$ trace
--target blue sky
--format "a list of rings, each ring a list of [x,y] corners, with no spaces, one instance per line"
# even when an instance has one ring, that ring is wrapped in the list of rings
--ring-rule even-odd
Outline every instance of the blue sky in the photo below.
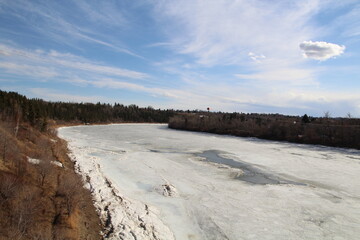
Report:
[[[184,109],[205,109],[209,106],[213,111],[274,113],[321,116],[328,111],[333,117],[350,115],[360,118],[360,0],[354,0],[265,0],[179,0],[175,1],[155,0],[134,1],[130,0],[106,1],[80,0],[36,1],[0,0],[0,90],[16,91],[29,97],[34,97],[55,101],[98,102],[132,104],[146,107]]]

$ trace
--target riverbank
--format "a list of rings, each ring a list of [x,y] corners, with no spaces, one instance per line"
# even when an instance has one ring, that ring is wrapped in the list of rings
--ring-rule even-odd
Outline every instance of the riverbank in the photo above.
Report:
[[[55,122],[50,122],[49,126],[46,131],[40,131],[29,124],[22,122],[0,121],[0,202],[0,239],[69,239],[73,240],[80,239],[101,239],[100,232],[102,228],[89,191],[83,188],[82,180],[74,171],[74,163],[68,158],[67,143],[56,136]]]

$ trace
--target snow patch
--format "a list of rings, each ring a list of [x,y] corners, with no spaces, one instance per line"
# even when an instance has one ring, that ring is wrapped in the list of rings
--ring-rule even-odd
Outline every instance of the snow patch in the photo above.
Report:
[[[27,157],[29,163],[31,163],[37,165],[41,162],[41,160],[33,158]]]
[[[63,167],[63,164],[61,162],[57,161],[51,161],[52,164],[58,166],[59,167]]]
[[[33,158],[27,157],[29,163],[35,164],[36,165],[40,164],[43,160]],[[57,161],[51,161],[51,164],[55,165],[59,167],[63,167],[63,164],[61,162]]]

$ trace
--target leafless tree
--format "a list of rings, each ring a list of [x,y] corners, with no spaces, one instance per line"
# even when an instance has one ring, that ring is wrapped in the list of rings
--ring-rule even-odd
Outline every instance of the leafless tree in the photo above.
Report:
[[[331,112],[329,111],[325,111],[324,114],[324,118],[328,119],[331,118]]]
[[[18,202],[16,202],[16,209],[14,206],[14,212],[12,213],[12,217],[11,221],[12,225],[12,231],[13,239],[22,239],[25,234],[29,231],[29,229],[35,225],[35,218],[38,214],[36,213],[39,211],[40,207],[38,203],[40,196],[39,192],[34,189],[30,187],[24,187],[22,191],[18,193],[17,200],[18,198]]]
[[[17,154],[12,158],[14,159],[14,163],[16,168],[16,172],[18,176],[24,176],[28,168],[28,164],[29,164],[26,158],[25,157],[18,154]],[[16,153],[18,153],[17,151]]]
[[[5,134],[3,134],[2,139],[2,158],[5,163],[6,160],[7,146],[8,142],[7,138]]]
[[[75,174],[76,173],[71,172],[67,172],[63,174],[59,184],[58,190],[58,194],[63,196],[65,199],[68,214],[71,215],[77,207],[81,206],[83,203],[83,194],[82,192],[84,191],[83,184],[80,177]]]
[[[21,106],[17,105],[15,107],[15,115],[16,125],[14,131],[14,135],[16,139],[17,137],[17,136],[19,128],[20,120],[22,116],[22,112],[20,107]]]
[[[39,177],[40,185],[43,186],[44,186],[45,180],[47,177],[51,176],[55,166],[51,164],[48,160],[40,160],[40,161],[37,167],[39,173]]]
[[[20,184],[17,177],[13,175],[7,174],[8,175],[3,174],[5,175],[1,175],[0,180],[0,207],[5,206],[3,205],[7,204],[8,200],[13,197],[15,193],[19,191],[20,185]]]
[[[1,156],[4,162],[7,160],[8,143],[8,136],[7,132],[4,131],[4,129],[0,129],[0,144]]]

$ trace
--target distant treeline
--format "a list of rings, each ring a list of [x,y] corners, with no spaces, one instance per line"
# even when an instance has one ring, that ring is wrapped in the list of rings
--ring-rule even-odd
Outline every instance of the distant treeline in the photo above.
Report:
[[[360,149],[360,119],[354,118],[332,118],[328,117],[314,118],[305,114],[304,116],[286,116],[278,114],[256,114],[234,113],[214,113],[194,111],[187,111],[165,110],[155,109],[151,107],[143,108],[133,105],[126,106],[121,104],[83,103],[57,102],[50,102],[39,99],[29,99],[15,92],[0,91],[0,120],[6,121],[7,120],[19,124],[19,122],[26,122],[40,130],[45,131],[49,120],[53,120],[59,123],[69,124],[70,123],[78,124],[134,122],[148,122],[169,123],[170,128],[232,135],[246,137],[255,137],[264,139],[333,146],[355,148]]]
[[[296,143],[317,144],[329,146],[355,148],[360,150],[360,119],[352,118],[328,118],[330,117],[315,118],[305,115],[301,117],[291,116],[286,116],[278,114],[256,114],[234,113],[211,113],[206,112],[202,113],[186,113],[178,114],[170,118],[169,123],[170,128],[195,131],[232,135],[246,137],[255,137],[263,139],[294,142]]]
[[[0,91],[0,116],[2,120],[9,117],[14,118],[14,117],[21,121],[28,122],[33,126],[40,128],[45,128],[49,119],[59,122],[63,121],[68,123],[72,122],[76,123],[80,123],[135,122],[150,122],[167,123],[170,117],[173,116],[176,111],[172,110],[165,110],[155,109],[151,107],[142,108],[135,105],[123,106],[125,105],[115,103],[114,105],[97,103],[98,104],[88,103],[52,102],[45,101],[40,99],[29,99],[15,92]]]

